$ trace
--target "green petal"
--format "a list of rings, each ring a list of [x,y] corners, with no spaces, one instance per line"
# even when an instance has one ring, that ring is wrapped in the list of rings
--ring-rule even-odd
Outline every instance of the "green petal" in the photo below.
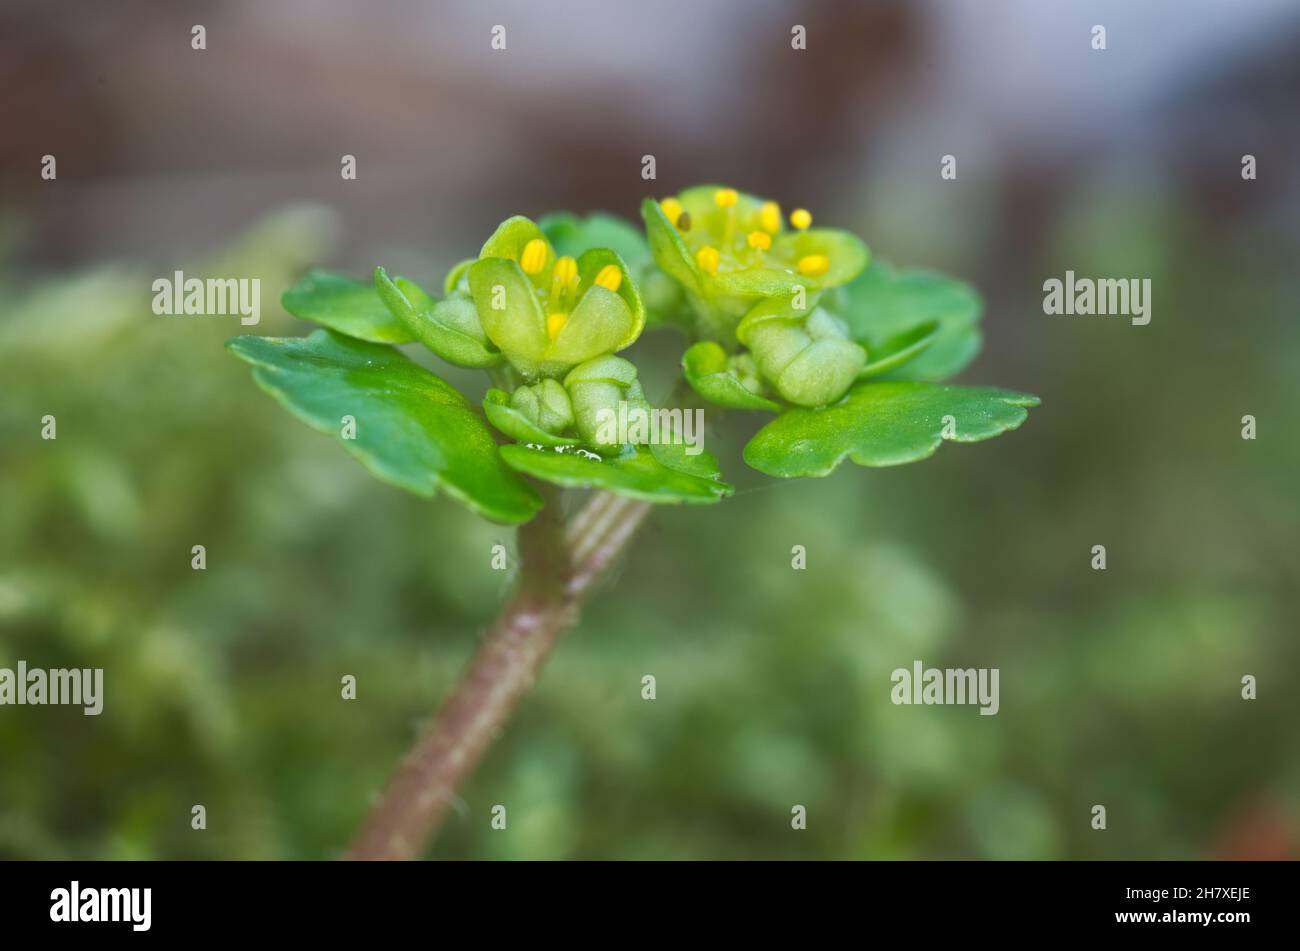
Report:
[[[712,341],[700,341],[689,348],[683,356],[682,363],[685,377],[694,390],[703,398],[717,405],[735,409],[780,412],[780,405],[754,393],[745,386],[734,372],[727,367],[727,355],[721,346]]]
[[[863,466],[898,465],[930,457],[944,440],[945,416],[952,416],[953,441],[974,442],[990,438],[1018,427],[1027,417],[1027,409],[1040,403],[1036,396],[1001,389],[956,387],[906,381],[888,382],[863,381],[856,384],[839,404],[819,410],[798,409],[785,412],[762,428],[745,447],[744,458],[750,466],[769,475],[784,478],[829,475],[846,457]]]
[[[510,396],[501,390],[493,388],[488,390],[484,398],[483,407],[488,420],[501,432],[520,443],[550,446],[575,445],[579,442],[576,438],[558,436],[548,432],[530,420],[522,413],[510,405]]]
[[[924,352],[905,366],[890,373],[890,378],[938,382],[949,378],[964,369],[980,350],[981,337],[978,327],[983,304],[976,291],[967,284],[934,272],[915,270],[897,270],[887,263],[877,262],[845,288],[846,302],[841,315],[848,324],[853,337],[863,343],[873,357],[888,340],[929,322],[938,321],[939,331]]]
[[[295,316],[321,325],[355,338],[378,343],[405,343],[415,339],[411,331],[386,308],[372,284],[333,272],[314,270],[283,294],[281,301],[284,309]]]
[[[828,288],[847,283],[857,277],[867,266],[870,256],[867,246],[853,234],[839,229],[810,229],[805,231],[786,232],[775,240],[772,250],[773,256],[795,267],[801,258],[811,255],[824,255],[829,261],[829,271],[811,278],[815,287]]]
[[[501,446],[501,456],[509,466],[534,477],[566,488],[597,488],[656,503],[708,504],[716,502],[733,491],[732,487],[713,478],[673,468],[661,462],[648,447],[637,447],[617,456],[607,456],[598,461],[572,453],[530,449],[520,445]]]
[[[868,352],[871,359],[863,368],[858,375],[860,379],[876,376],[889,372],[917,357],[933,343],[939,332],[939,325],[937,321],[929,321],[881,342],[875,350]]]
[[[718,271],[703,278],[712,293],[741,298],[750,302],[763,297],[789,297],[799,287],[804,287],[810,295],[818,289],[818,280],[801,275],[791,270],[766,267],[751,267],[735,271]]]
[[[603,213],[594,213],[583,219],[565,211],[542,216],[537,223],[558,254],[579,258],[584,251],[595,248],[611,249],[632,267],[639,267],[651,259],[649,246],[642,232],[624,219]]]
[[[472,301],[462,297],[449,298],[443,301],[435,301],[415,284],[403,278],[390,279],[383,268],[375,268],[375,287],[384,304],[419,341],[444,360],[457,366],[479,368],[492,366],[500,362],[501,354],[487,345],[487,340],[478,321],[476,309]]]
[[[226,344],[236,355],[254,366],[254,381],[298,418],[319,432],[340,435],[344,416],[353,416],[356,426],[355,439],[340,439],[344,447],[380,479],[422,496],[431,497],[439,487],[478,513],[501,522],[527,522],[543,505],[537,492],[501,462],[496,441],[480,417],[453,387],[390,347],[356,340],[320,329],[305,338],[236,337]]]
[[[468,280],[480,323],[488,338],[514,363],[524,372],[532,372],[543,358],[550,343],[545,324],[545,316],[530,281],[516,262],[495,257],[481,259],[469,269]]]

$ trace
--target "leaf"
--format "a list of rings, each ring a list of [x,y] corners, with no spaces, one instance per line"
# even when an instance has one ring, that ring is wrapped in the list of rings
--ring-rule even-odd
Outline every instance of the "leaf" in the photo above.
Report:
[[[980,349],[981,337],[978,327],[983,304],[976,291],[967,284],[934,272],[918,270],[898,270],[886,263],[876,262],[846,287],[846,305],[841,314],[854,338],[862,342],[872,356],[889,340],[930,321],[938,321],[939,329],[932,344],[905,367],[890,372],[889,378],[941,382],[968,366]]]
[[[734,409],[780,412],[780,405],[753,392],[745,387],[735,372],[727,366],[727,354],[720,345],[712,341],[700,341],[689,348],[683,356],[682,362],[685,378],[694,390],[703,398],[717,405]]]
[[[790,409],[762,428],[744,449],[745,462],[757,470],[776,477],[826,476],[846,457],[863,466],[892,466],[928,458],[944,440],[945,416],[953,417],[954,442],[977,442],[1016,428],[1027,418],[1027,408],[1040,404],[1036,396],[994,388],[957,387],[906,381],[856,383],[842,402],[820,410]]]
[[[531,443],[547,446],[578,445],[579,439],[555,435],[543,429],[510,404],[510,395],[501,390],[493,388],[488,390],[484,397],[483,408],[490,423],[504,434],[522,443]]]
[[[490,430],[468,403],[453,387],[390,347],[360,341],[320,329],[304,338],[235,337],[226,344],[236,355],[254,366],[254,380],[294,415],[319,432],[340,435],[344,415],[356,419],[355,439],[339,439],[346,449],[382,480],[422,496],[431,497],[439,487],[483,516],[502,522],[526,522],[543,506],[537,491],[502,463]]]
[[[939,331],[938,321],[929,321],[888,339],[879,344],[877,350],[869,353],[871,360],[858,374],[859,379],[877,376],[892,370],[913,359],[921,353],[933,342]]]
[[[500,352],[488,346],[478,321],[476,308],[472,300],[457,295],[437,302],[414,283],[400,277],[391,280],[382,267],[376,267],[374,281],[378,295],[388,310],[430,350],[448,362],[460,367],[483,368],[495,365],[503,359]]]
[[[656,503],[707,504],[717,502],[733,491],[732,487],[718,480],[716,461],[704,453],[691,457],[690,471],[664,464],[648,447],[627,447],[622,455],[604,457],[599,461],[568,452],[530,449],[521,445],[501,446],[501,455],[508,465],[531,476],[568,488],[597,488]]]
[[[632,267],[640,266],[650,259],[650,251],[647,241],[640,230],[621,218],[603,213],[594,213],[583,219],[565,211],[545,215],[538,220],[538,226],[554,247],[557,254],[579,258],[584,251],[596,248],[611,249]]]
[[[388,310],[372,283],[355,280],[345,275],[321,270],[313,270],[281,296],[284,309],[295,316],[321,325],[355,338],[377,343],[405,343],[416,339],[411,331]]]

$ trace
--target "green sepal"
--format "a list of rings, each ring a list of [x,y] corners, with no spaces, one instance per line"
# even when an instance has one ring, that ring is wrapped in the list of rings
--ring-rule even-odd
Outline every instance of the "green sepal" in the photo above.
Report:
[[[785,478],[829,475],[846,457],[863,466],[892,466],[924,459],[933,454],[946,437],[956,442],[977,442],[1019,427],[1027,417],[1027,408],[1040,404],[1036,396],[995,388],[957,387],[909,381],[873,382],[857,382],[841,402],[819,410],[796,409],[785,412],[764,426],[744,448],[745,462],[768,475]],[[951,416],[952,435],[945,437],[945,416]]]
[[[810,229],[784,233],[775,240],[771,252],[774,257],[786,261],[794,268],[801,258],[812,255],[825,255],[829,265],[827,272],[808,278],[816,288],[825,289],[848,283],[864,272],[870,260],[870,253],[865,243],[849,232],[837,229]]]
[[[403,278],[391,279],[381,266],[375,269],[374,282],[379,297],[387,308],[418,340],[441,358],[454,365],[471,368],[486,368],[500,363],[502,354],[489,345],[479,323],[475,306],[469,299],[457,296],[436,301],[415,284]]]
[[[371,342],[400,344],[412,341],[415,337],[411,330],[391,313],[377,293],[374,285],[342,274],[321,270],[312,270],[282,295],[281,302],[285,310],[293,315],[355,338]]]
[[[713,461],[714,476],[702,475],[709,465],[707,461],[692,461],[692,472],[665,465],[649,447],[626,447],[621,454],[592,459],[570,452],[531,449],[518,444],[502,446],[500,452],[506,463],[521,472],[566,488],[592,488],[605,490],[655,503],[678,504],[708,504],[717,502],[732,492],[733,487],[716,479],[716,461]],[[708,454],[702,453],[692,459],[700,460]]]
[[[698,342],[689,348],[683,356],[682,363],[685,378],[698,395],[716,405],[734,409],[780,412],[782,406],[751,391],[727,364],[727,354],[717,342],[705,340]]]
[[[700,296],[706,293],[703,284],[704,274],[698,266],[676,228],[667,220],[658,201],[648,197],[642,203],[642,216],[646,226],[647,237],[653,257],[660,268],[688,290]]]
[[[469,294],[467,278],[468,269],[479,259],[469,258],[460,261],[449,270],[443,281],[443,292],[445,296],[455,293]]]
[[[480,324],[489,340],[522,372],[531,375],[537,372],[544,358],[549,342],[544,314],[529,279],[515,261],[494,257],[482,258],[469,268],[468,281]],[[500,296],[493,290],[501,287]]]
[[[329,330],[318,330],[303,338],[235,337],[226,344],[235,355],[253,365],[253,375],[257,384],[300,420],[319,432],[336,435],[344,447],[376,476],[386,482],[427,498],[440,488],[478,513],[499,522],[517,523],[529,520],[544,504],[538,492],[501,461],[496,440],[479,415],[453,387],[391,347],[357,340]],[[344,438],[345,416],[355,420],[355,438]]]

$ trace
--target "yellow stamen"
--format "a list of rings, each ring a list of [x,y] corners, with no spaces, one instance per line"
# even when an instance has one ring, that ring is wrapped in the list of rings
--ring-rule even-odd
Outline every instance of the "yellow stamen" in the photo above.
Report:
[[[697,252],[696,257],[697,262],[703,271],[711,274],[716,272],[720,262],[720,254],[717,248],[710,246],[704,246]]]
[[[713,197],[716,205],[723,208],[728,208],[736,205],[738,198],[738,193],[735,189],[720,189],[715,192]]]
[[[808,276],[820,276],[828,271],[830,262],[827,256],[818,254],[803,256],[797,261],[797,268],[801,274]]]
[[[752,231],[747,236],[747,244],[752,248],[765,251],[771,249],[772,241],[771,235],[764,231]]]
[[[594,283],[607,289],[613,292],[617,292],[621,284],[622,278],[622,270],[616,265],[610,264],[602,268],[595,279]]]
[[[520,264],[525,273],[532,275],[536,275],[544,269],[548,255],[548,249],[546,241],[540,238],[535,238],[527,242],[520,256]]]
[[[761,228],[771,234],[778,232],[780,228],[780,207],[776,202],[768,201],[762,205],[759,214],[759,223]]]
[[[660,202],[660,206],[663,213],[672,225],[676,226],[683,211],[683,207],[678,199],[670,197]]]
[[[799,230],[805,230],[812,224],[812,215],[805,209],[800,208],[793,211],[790,215],[790,222],[792,226]]]
[[[569,315],[562,313],[553,313],[547,316],[547,332],[550,340],[554,341],[568,321]]]
[[[557,259],[553,272],[553,279],[562,290],[577,280],[578,275],[577,262],[572,256],[564,256]]]

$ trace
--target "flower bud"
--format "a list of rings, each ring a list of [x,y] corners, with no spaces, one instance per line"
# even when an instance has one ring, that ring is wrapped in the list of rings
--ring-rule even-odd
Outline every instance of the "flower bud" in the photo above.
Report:
[[[557,380],[546,378],[536,385],[518,387],[511,396],[509,405],[533,423],[550,434],[559,435],[574,425],[574,414],[570,399],[563,386]]]
[[[788,299],[764,302],[753,309],[737,327],[737,335],[751,352],[759,372],[786,401],[802,406],[817,407],[833,403],[844,395],[866,363],[866,349],[849,339],[844,324],[821,307],[804,316],[793,310]]]
[[[633,411],[651,412],[638,380],[635,366],[628,361],[608,354],[575,367],[566,377],[564,383],[572,402],[577,431],[586,443],[601,450],[613,451],[621,447],[616,437],[616,429],[609,424],[620,418],[620,403],[626,403],[621,418],[628,419]]]

